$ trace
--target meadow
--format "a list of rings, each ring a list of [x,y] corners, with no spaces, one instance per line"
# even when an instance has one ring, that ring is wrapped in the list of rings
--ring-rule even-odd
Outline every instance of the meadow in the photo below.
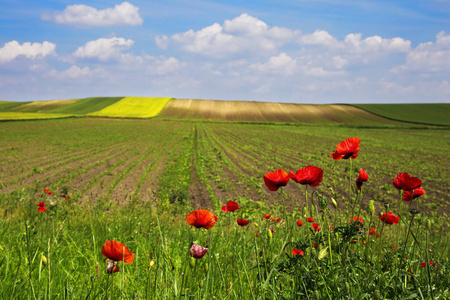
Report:
[[[450,292],[448,217],[450,211],[447,182],[450,169],[448,149],[449,131],[445,128],[389,125],[372,127],[323,125],[251,124],[168,120],[165,115],[149,120],[78,118],[59,120],[5,122],[0,124],[0,182],[1,220],[0,261],[1,295],[11,299],[352,299],[448,299]],[[293,180],[276,191],[270,191],[262,177],[278,169],[296,171],[309,165],[323,169],[323,179],[318,186],[300,185]],[[393,185],[394,178],[403,171],[420,178],[426,194],[410,201],[403,201],[403,192]],[[113,273],[101,252],[105,241],[120,241],[135,255],[130,265],[122,261],[122,251],[112,259],[119,271]],[[361,140],[358,158],[335,160],[330,155],[340,142],[351,137],[357,137]],[[219,219],[208,229],[188,225],[186,215],[198,209],[207,209]],[[390,211],[400,217],[396,225],[381,221],[379,216]],[[356,184],[360,169],[367,171],[368,177],[359,191]],[[209,248],[201,259],[196,251],[190,251],[193,244]],[[229,201],[235,201],[241,209],[223,211]]]

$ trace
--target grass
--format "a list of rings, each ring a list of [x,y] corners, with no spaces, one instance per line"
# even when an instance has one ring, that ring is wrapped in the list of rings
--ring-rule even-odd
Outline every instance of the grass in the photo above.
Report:
[[[31,102],[23,102],[5,101],[0,101],[0,112],[6,112],[14,110],[14,108],[26,104]]]
[[[68,114],[44,113],[22,112],[0,112],[0,120],[7,121],[16,120],[14,121],[24,120],[45,119],[50,119],[65,118],[73,116],[74,115]]]
[[[74,118],[64,120],[5,122],[0,124],[1,165],[0,248],[0,292],[5,298],[18,299],[260,299],[443,299],[450,297],[450,238],[442,228],[448,228],[448,199],[445,177],[449,169],[446,144],[442,143],[448,136],[448,130],[342,128],[337,126],[302,126],[196,123],[152,120],[108,120],[96,118]],[[305,187],[292,181],[280,192],[268,192],[262,178],[265,173],[278,169],[296,170],[307,165],[318,166],[324,170],[323,180],[318,187],[308,187],[309,215],[304,215]],[[120,272],[108,275],[101,249],[106,240],[121,241],[135,254],[132,264],[117,263]],[[426,194],[410,203],[399,203],[400,194],[391,183],[397,173],[406,171],[422,180]],[[359,156],[350,164],[349,160],[333,161],[329,154],[341,140],[352,136],[362,138]],[[196,208],[208,208],[219,218],[211,230],[193,228],[186,223],[186,215]],[[377,216],[387,210],[401,216],[399,224],[385,225]],[[362,185],[362,193],[358,193],[354,183],[360,167],[369,173],[369,180]],[[208,253],[201,259],[193,259],[188,252],[193,243],[208,248]],[[236,201],[241,208],[233,213],[219,209],[230,200]],[[3,184],[14,180],[20,178],[16,186],[5,193]],[[322,230],[315,232],[306,217],[312,217]],[[48,209],[40,214],[37,210],[39,201],[44,201]],[[249,220],[250,225],[243,227],[237,225],[237,218]],[[362,217],[363,223],[348,221],[355,216]],[[382,237],[368,234],[373,227]],[[420,214],[410,214],[409,209],[417,207]],[[293,249],[303,250],[303,255],[293,255]],[[51,188],[52,195],[43,192],[45,188]],[[195,197],[189,193],[204,190]],[[270,214],[271,218],[264,220],[264,214]],[[367,200],[373,200],[373,210]]]
[[[360,108],[364,110],[390,119],[403,121],[413,123],[418,123],[436,125],[443,125],[450,126],[450,118],[448,117],[450,114],[450,103],[432,103],[430,104],[354,104],[353,106]]]
[[[64,113],[81,115],[85,115],[99,111],[109,106],[114,104],[124,98],[122,97],[94,97],[90,98],[81,99],[74,103],[59,107],[50,111],[53,113]]]
[[[86,115],[93,116],[113,117],[122,118],[149,118],[157,116],[171,98],[139,97],[127,97],[122,99],[116,103],[96,112],[90,113]]]
[[[62,100],[40,101],[35,101],[27,103],[24,104],[13,108],[12,111],[21,112],[52,112],[52,110],[69,105],[73,103],[75,103],[80,99],[68,99],[66,100]]]

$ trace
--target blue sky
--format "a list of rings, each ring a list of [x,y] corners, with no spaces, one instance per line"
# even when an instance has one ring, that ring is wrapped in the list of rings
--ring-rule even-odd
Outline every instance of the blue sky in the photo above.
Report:
[[[0,0],[0,100],[15,100],[19,101],[65,99],[98,96],[161,96],[183,98],[234,100],[249,100],[300,103],[367,103],[450,102],[450,0],[373,1],[361,0],[233,1],[184,1],[178,0],[156,1],[64,1]]]

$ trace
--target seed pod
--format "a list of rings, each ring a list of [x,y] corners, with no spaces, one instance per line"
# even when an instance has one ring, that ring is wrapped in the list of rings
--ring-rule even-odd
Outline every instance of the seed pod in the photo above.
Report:
[[[373,200],[370,200],[367,207],[367,210],[370,216],[374,216],[373,215],[375,211],[374,202]]]

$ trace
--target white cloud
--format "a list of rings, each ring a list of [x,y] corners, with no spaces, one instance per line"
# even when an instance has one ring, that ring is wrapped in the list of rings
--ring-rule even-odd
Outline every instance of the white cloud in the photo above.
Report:
[[[155,42],[158,48],[163,49],[163,50],[167,49],[167,48],[169,44],[169,39],[166,35],[160,36],[159,35],[155,37]]]
[[[313,45],[332,46],[336,46],[338,42],[336,38],[335,38],[326,31],[324,30],[316,30],[314,33],[301,36],[300,39],[300,44]]]
[[[130,39],[126,40],[127,39],[114,37],[112,38],[102,38],[92,41],[87,42],[84,46],[80,46],[73,54],[76,58],[96,58],[102,61],[115,60],[119,59],[123,56],[122,51],[126,50],[133,46],[134,41]]]
[[[217,58],[222,58],[236,54],[242,55],[245,53],[251,53],[261,55],[265,55],[273,53],[280,47],[294,38],[299,32],[284,28],[276,27],[270,28],[267,24],[260,20],[247,14],[243,14],[232,20],[226,20],[223,26],[217,23],[215,23],[198,31],[190,30],[186,32],[172,35],[171,39],[182,45],[182,49],[191,52]]]
[[[55,54],[54,49],[55,51],[56,45],[50,42],[46,41],[42,43],[34,43],[26,42],[21,45],[16,41],[14,40],[4,44],[4,47],[0,48],[0,63],[6,63],[10,62],[19,56],[24,56],[31,59],[34,59],[38,57],[44,57],[48,55]]]
[[[416,48],[411,50],[406,57],[406,64],[394,68],[390,71],[397,72],[412,70],[426,72],[433,72],[446,71],[450,70],[450,35],[446,35],[444,30],[436,35],[436,39],[435,43],[431,42],[423,43],[419,44]]]
[[[113,7],[115,8],[110,8],[99,10],[90,6],[81,4],[67,6],[64,11],[55,13],[54,15],[45,14],[41,16],[43,20],[49,20],[58,23],[67,24],[84,27],[99,26],[116,26],[129,25],[134,26],[143,24],[143,20],[139,14],[139,8],[127,2],[122,3]]]
[[[281,55],[271,57],[266,63],[258,63],[250,65],[250,69],[257,70],[255,71],[266,73],[273,73],[281,75],[286,75],[288,76],[293,75],[297,68],[295,59],[291,57],[284,53],[279,54]]]
[[[383,38],[379,36],[373,36],[362,39],[360,33],[356,34],[352,33],[346,36],[343,43],[343,47],[348,51],[352,53],[359,53],[382,52],[407,52],[410,48],[411,42],[398,37],[390,39]]]

